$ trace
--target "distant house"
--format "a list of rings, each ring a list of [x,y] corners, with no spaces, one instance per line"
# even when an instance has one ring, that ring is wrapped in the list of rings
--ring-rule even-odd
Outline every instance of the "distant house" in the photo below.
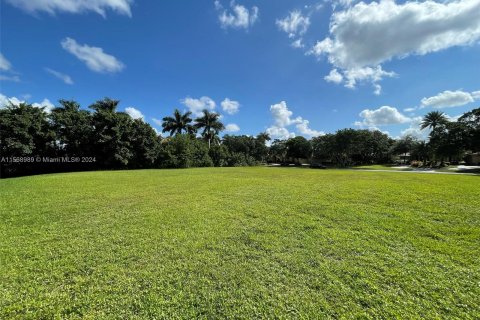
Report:
[[[465,158],[466,163],[469,165],[480,165],[480,152],[476,152],[476,153],[467,154]]]
[[[404,163],[405,164],[410,162],[411,158],[411,154],[407,152],[408,153],[404,153],[394,156],[393,159],[396,162]]]

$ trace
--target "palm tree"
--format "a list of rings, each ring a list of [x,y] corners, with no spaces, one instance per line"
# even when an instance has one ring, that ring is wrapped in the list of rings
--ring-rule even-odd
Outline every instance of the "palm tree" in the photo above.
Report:
[[[444,125],[448,123],[448,120],[443,112],[437,111],[432,111],[425,115],[422,121],[420,129],[422,130],[428,127],[432,129],[433,130],[439,126]]]
[[[195,119],[196,123],[195,125],[197,129],[203,129],[201,134],[204,139],[208,141],[209,149],[212,141],[218,139],[218,135],[221,131],[225,129],[224,125],[219,121],[220,115],[217,113],[208,111],[204,108],[202,116]]]
[[[102,100],[98,100],[89,107],[97,112],[99,112],[114,113],[120,101],[118,100],[113,100],[109,98],[105,98]]]
[[[171,136],[174,135],[180,134],[184,131],[190,134],[195,134],[196,130],[195,126],[191,124],[193,118],[190,118],[191,112],[187,112],[183,114],[177,109],[175,109],[173,117],[168,116],[163,118],[162,128],[163,128],[162,132],[169,132]]]

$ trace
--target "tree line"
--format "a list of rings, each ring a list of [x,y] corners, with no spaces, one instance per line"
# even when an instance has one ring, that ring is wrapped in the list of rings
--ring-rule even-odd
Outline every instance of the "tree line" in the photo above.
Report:
[[[466,151],[480,152],[480,108],[466,113],[456,121],[448,121],[444,114],[437,112],[428,113],[421,126],[431,129],[429,142],[419,141],[409,136],[396,141],[380,131],[345,129],[308,140],[302,137],[270,141],[269,134],[261,133],[256,136],[240,135],[220,135],[225,128],[218,113],[203,110],[202,115],[194,119],[191,112],[174,111],[173,115],[163,118],[162,126],[164,137],[142,119],[132,119],[127,113],[117,111],[119,101],[107,98],[94,102],[88,109],[82,109],[76,101],[60,100],[58,106],[48,113],[44,110],[25,103],[15,105],[11,104],[0,109],[0,177],[9,177],[41,173],[89,170],[157,168],[178,168],[222,166],[251,166],[269,162],[285,164],[306,162],[327,164],[342,167],[359,164],[392,162],[395,155],[409,153],[413,159],[422,160],[425,165],[455,159],[460,159]]]

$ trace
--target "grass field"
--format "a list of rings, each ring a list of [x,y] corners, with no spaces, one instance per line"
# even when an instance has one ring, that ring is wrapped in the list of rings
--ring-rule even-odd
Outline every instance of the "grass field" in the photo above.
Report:
[[[368,172],[348,170],[310,170],[291,168],[215,168],[207,169],[123,171],[59,174],[0,180],[0,318],[5,319],[202,318],[436,318],[479,319],[480,312],[480,177],[386,172]]]

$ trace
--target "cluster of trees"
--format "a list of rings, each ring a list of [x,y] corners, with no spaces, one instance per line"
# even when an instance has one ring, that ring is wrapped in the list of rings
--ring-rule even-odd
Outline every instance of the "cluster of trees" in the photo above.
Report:
[[[410,160],[415,160],[420,161],[423,165],[434,166],[438,165],[442,166],[446,161],[451,162],[456,162],[462,160],[467,152],[475,153],[480,151],[480,108],[476,108],[464,114],[455,121],[449,121],[447,117],[442,112],[436,111],[432,111],[425,116],[421,124],[422,131],[429,128],[430,132],[428,141],[421,141],[410,136],[397,140],[393,147],[393,153],[398,154],[410,154]]]
[[[249,166],[267,162],[286,163],[298,163],[306,161],[313,163],[325,163],[338,166],[347,166],[358,164],[391,162],[394,155],[409,153],[415,159],[426,161],[460,159],[467,149],[474,152],[480,151],[480,108],[466,113],[456,121],[449,121],[441,112],[431,112],[425,117],[422,127],[431,129],[429,142],[407,137],[396,141],[379,131],[344,129],[308,140],[303,137],[297,137],[285,140],[276,140],[267,146],[270,137],[265,133],[254,136],[219,135],[225,129],[217,113],[204,110],[201,116],[193,120],[191,112],[183,113],[176,109],[172,116],[163,118],[163,133],[169,133],[168,137],[163,137],[147,123],[140,119],[133,119],[126,113],[117,111],[118,101],[106,98],[92,104],[87,111],[74,101],[60,100],[60,105],[49,113],[25,103],[0,108],[0,176],[5,177],[50,172],[107,169],[152,168],[178,168],[220,166]]]
[[[118,101],[106,98],[92,104],[87,111],[74,101],[60,100],[60,105],[49,113],[29,104],[10,105],[0,109],[0,173],[2,177],[51,172],[84,170],[142,168],[179,168],[213,166],[232,166],[255,165],[266,160],[268,149],[265,142],[270,138],[262,133],[258,137],[242,136],[225,136],[220,141],[219,134],[224,128],[218,114],[204,110],[201,116],[193,120],[190,112],[183,114],[176,109],[173,116],[163,118],[163,133],[170,133],[169,137],[163,138],[147,123],[140,119],[133,119],[126,113],[117,111]]]

